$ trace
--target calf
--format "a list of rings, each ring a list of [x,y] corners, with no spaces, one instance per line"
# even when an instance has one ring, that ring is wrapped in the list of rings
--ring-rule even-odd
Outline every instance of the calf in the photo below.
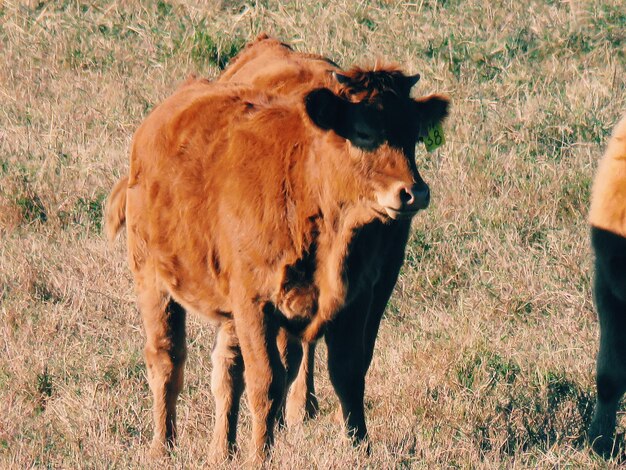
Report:
[[[116,184],[107,203],[106,230],[111,238],[127,223],[129,258],[147,337],[145,353],[154,401],[155,432],[152,449],[158,452],[174,442],[176,398],[181,387],[185,356],[185,315],[188,310],[221,322],[214,360],[212,387],[216,401],[216,425],[212,444],[217,458],[225,457],[234,445],[239,401],[245,379],[253,420],[252,454],[258,458],[272,441],[274,420],[283,398],[285,372],[278,347],[285,333],[314,341],[327,327],[327,343],[339,346],[341,333],[340,324],[363,323],[351,313],[361,311],[384,271],[377,257],[389,252],[378,232],[391,220],[408,219],[426,205],[413,159],[394,142],[395,135],[384,122],[402,115],[407,140],[415,142],[424,124],[442,121],[447,111],[447,101],[441,96],[419,101],[391,100],[389,109],[367,102],[352,103],[325,88],[310,91],[303,96],[280,96],[251,86],[190,81],[156,108],[137,131],[132,144],[130,176]],[[335,376],[333,382],[343,403],[360,393],[362,419],[362,390],[350,391],[350,384]],[[345,341],[348,356],[352,356],[352,338]]]
[[[363,227],[356,233],[351,247],[348,268],[352,281],[349,285],[350,299],[337,319],[327,327],[328,365],[332,382],[342,404],[342,418],[348,425],[348,430],[358,441],[367,435],[363,411],[364,380],[371,361],[380,320],[397,279],[402,264],[411,220],[380,221],[376,220]],[[342,71],[333,61],[318,55],[298,52],[280,41],[261,35],[258,39],[245,47],[218,78],[218,82],[235,82],[251,84],[258,88],[285,95],[303,95],[317,87],[324,86],[353,102],[366,102],[386,110],[399,110],[389,113],[383,124],[389,143],[403,152],[410,162],[414,161],[416,140],[425,134],[428,119],[418,119],[412,123],[420,128],[406,129],[400,108],[411,105],[410,91],[419,79],[419,75],[406,75],[396,66],[379,64],[369,69],[354,67],[348,71]],[[318,407],[314,387],[314,342],[301,344],[291,338],[286,341],[287,387],[292,383],[286,405],[285,416],[288,423],[292,424],[316,413]],[[414,166],[413,171],[423,206],[428,204],[429,190]],[[416,101],[427,102],[437,97],[429,96]],[[218,332],[216,350],[222,345]]]
[[[616,414],[620,400],[626,389],[626,114],[616,126],[604,156],[599,165],[593,186],[590,213],[592,247],[595,255],[594,297],[600,324],[600,345],[597,361],[597,402],[588,437],[596,451],[609,456],[613,447],[613,436],[616,424]]]

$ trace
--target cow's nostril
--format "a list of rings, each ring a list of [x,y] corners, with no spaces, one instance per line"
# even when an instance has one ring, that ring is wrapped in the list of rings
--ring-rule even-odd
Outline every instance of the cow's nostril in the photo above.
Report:
[[[430,192],[428,186],[424,184],[419,185],[415,183],[411,188],[404,187],[401,191],[401,200],[404,206],[409,206],[414,209],[424,209],[429,206],[430,196]]]
[[[400,197],[401,201],[404,206],[408,206],[413,204],[415,200],[415,196],[411,190],[405,187],[401,189],[400,193]]]

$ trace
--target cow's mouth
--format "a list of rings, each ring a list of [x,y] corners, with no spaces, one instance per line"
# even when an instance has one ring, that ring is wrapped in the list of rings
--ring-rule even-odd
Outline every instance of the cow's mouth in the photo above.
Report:
[[[420,209],[406,210],[399,210],[394,208],[388,207],[384,207],[385,212],[391,219],[396,220],[404,220],[409,219],[415,216]]]

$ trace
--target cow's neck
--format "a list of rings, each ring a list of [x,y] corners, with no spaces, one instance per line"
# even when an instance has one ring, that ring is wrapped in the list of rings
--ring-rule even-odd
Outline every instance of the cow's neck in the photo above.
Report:
[[[329,231],[337,233],[348,230],[349,226],[358,227],[370,222],[377,216],[366,204],[367,196],[367,189],[357,169],[358,165],[351,159],[360,157],[347,148],[349,144],[345,142],[338,144],[338,137],[332,133],[312,147],[307,170],[308,180],[310,186],[309,193],[313,195],[317,206],[326,226]]]
[[[326,142],[322,141],[321,150],[313,147],[307,166],[307,177],[308,192],[312,197],[318,209],[318,226],[315,283],[319,290],[319,307],[316,322],[326,323],[341,309],[345,301],[347,292],[346,263],[349,248],[358,229],[375,219],[375,213],[364,204],[361,197],[364,190],[355,170],[351,169],[354,165],[348,158],[344,149],[339,156],[323,150],[334,148]]]

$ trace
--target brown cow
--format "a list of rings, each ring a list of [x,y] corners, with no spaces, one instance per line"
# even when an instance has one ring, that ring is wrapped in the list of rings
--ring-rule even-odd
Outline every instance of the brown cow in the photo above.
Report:
[[[616,125],[603,157],[599,163],[592,190],[589,220],[591,224],[591,240],[595,259],[594,282],[594,298],[600,324],[600,342],[597,360],[596,376],[597,394],[595,412],[589,427],[588,438],[595,451],[605,456],[618,455],[623,444],[620,439],[615,439],[616,416],[619,409],[620,401],[626,390],[626,189],[626,113]]]
[[[363,241],[386,242],[377,233],[370,237],[367,227],[381,227],[391,219],[409,218],[427,203],[413,161],[394,143],[395,135],[385,122],[393,118],[414,144],[423,122],[439,122],[447,112],[447,101],[439,96],[417,102],[399,100],[388,110],[367,102],[351,103],[327,89],[314,89],[304,97],[280,96],[248,86],[194,81],[183,86],[149,115],[133,138],[130,178],[121,180],[111,193],[106,211],[107,233],[112,236],[127,222],[129,258],[147,337],[145,350],[150,384],[154,397],[155,434],[152,448],[158,451],[171,444],[175,436],[175,405],[182,383],[185,355],[185,311],[190,310],[222,322],[214,359],[212,386],[216,401],[216,425],[213,443],[217,458],[225,457],[235,440],[238,405],[245,379],[253,420],[252,454],[258,458],[272,441],[274,421],[283,397],[285,373],[276,341],[279,330],[311,340],[316,338],[330,321],[338,322],[339,311],[348,321],[355,302],[360,302],[371,272],[380,277],[381,269],[373,269]],[[387,249],[372,244],[376,254]],[[350,392],[345,383],[339,398]],[[338,331],[333,325],[326,337]]]
[[[342,418],[347,421],[351,432],[357,437],[367,435],[361,411],[363,396],[352,387],[346,392],[344,382],[361,387],[370,364],[380,320],[396,280],[403,259],[410,221],[400,221],[384,224],[376,221],[364,228],[355,236],[353,263],[360,272],[359,281],[353,289],[355,299],[329,328],[331,332],[325,336],[329,347],[329,368],[333,382],[342,402]],[[295,51],[286,44],[262,34],[257,40],[245,47],[218,78],[219,82],[235,82],[252,84],[258,88],[282,94],[303,95],[315,88],[323,86],[330,88],[336,93],[354,102],[367,101],[385,109],[394,108],[394,100],[400,99],[409,104],[409,92],[419,79],[419,75],[407,76],[395,65],[378,65],[370,69],[354,68],[344,72],[332,61],[322,56]],[[286,405],[285,416],[287,422],[292,425],[307,416],[314,416],[318,409],[313,376],[315,343],[299,343],[290,338],[286,355],[287,373],[287,387],[291,385]],[[395,118],[388,121],[390,142],[403,150],[410,161],[414,160],[416,132],[405,132]],[[427,195],[428,190],[415,168],[416,181]],[[358,259],[366,254],[369,261],[367,271]],[[216,352],[223,343],[217,333]]]

